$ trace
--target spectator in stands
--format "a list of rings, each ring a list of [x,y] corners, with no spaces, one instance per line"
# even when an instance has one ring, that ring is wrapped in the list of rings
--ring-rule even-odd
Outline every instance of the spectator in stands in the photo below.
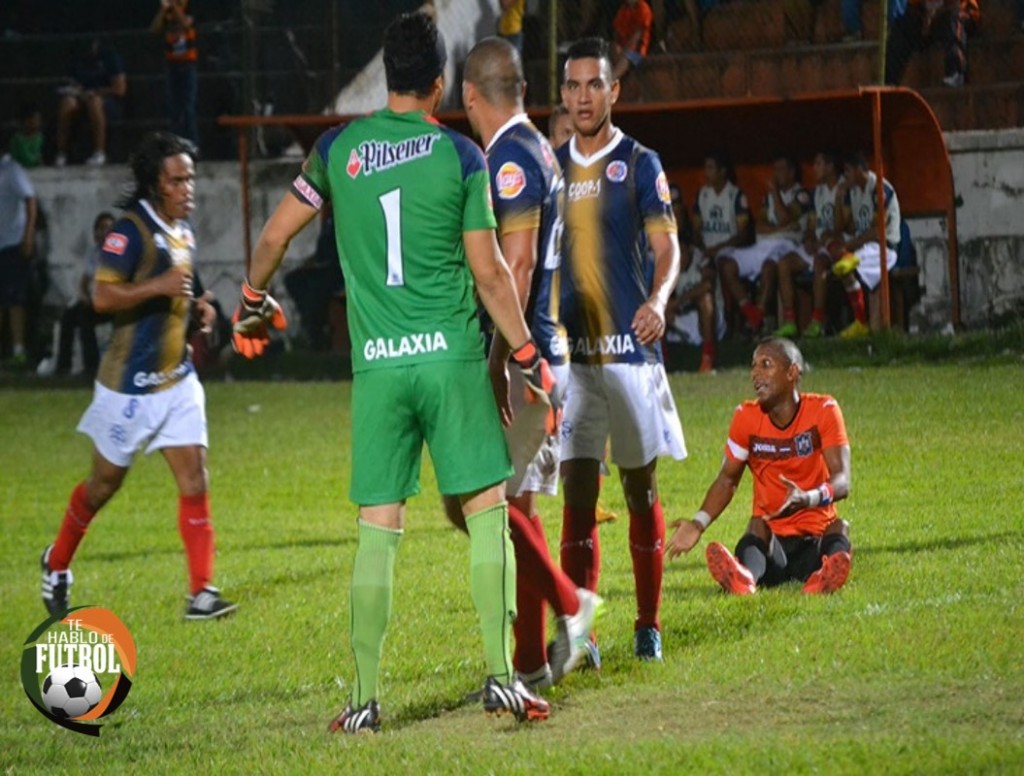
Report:
[[[720,295],[716,287],[714,262],[691,248],[689,221],[680,188],[675,184],[670,184],[669,188],[674,212],[679,229],[681,248],[680,271],[673,294],[665,310],[666,330],[666,343],[670,353],[675,350],[675,344],[684,342],[702,347],[702,355],[698,372],[703,373],[713,372],[717,340],[724,334],[725,324]],[[667,361],[676,361],[670,355]]]
[[[644,0],[624,0],[613,20],[613,42],[612,47],[613,69],[612,75],[614,80],[622,79],[631,68],[637,68],[646,56],[649,48],[653,22],[653,13],[649,4]]]
[[[979,0],[908,0],[905,12],[893,21],[886,52],[886,84],[898,85],[902,80],[911,56],[915,51],[921,50],[937,40],[945,51],[945,76],[942,81],[949,87],[959,87],[964,85],[967,74],[967,48],[968,38],[975,30],[980,20]]]
[[[30,169],[40,166],[42,162],[43,135],[42,130],[42,114],[38,107],[31,103],[22,104],[19,114],[20,128],[11,138],[9,151],[13,159],[26,169]]]
[[[116,220],[112,213],[104,211],[97,215],[93,224],[93,244],[87,253],[77,289],[77,300],[65,310],[61,319],[57,359],[55,372],[59,375],[65,375],[71,372],[74,336],[77,329],[82,349],[82,354],[85,373],[91,377],[95,376],[99,363],[99,353],[95,330],[95,325],[111,318],[97,314],[93,307],[92,298],[95,274],[98,266],[101,247]]]
[[[840,0],[840,13],[843,19],[843,43],[852,43],[864,38],[864,28],[860,18],[860,10],[864,0]],[[907,0],[889,0],[889,23],[891,28],[894,20],[900,17],[906,9]],[[787,0],[787,7],[789,2],[805,2],[809,4],[817,0]],[[815,4],[820,5],[820,1]]]
[[[795,159],[787,155],[778,155],[773,162],[773,172],[767,183],[762,210],[756,222],[754,244],[744,247],[730,248],[720,253],[718,259],[724,293],[739,309],[753,335],[760,333],[767,310],[774,304],[778,272],[776,263],[781,257],[797,248],[803,237],[808,213],[811,207],[809,195],[799,182],[799,166]],[[758,283],[758,296],[756,304],[750,299],[747,283]]]
[[[31,279],[31,261],[34,255],[34,240],[36,228],[37,206],[34,190],[26,172],[5,150],[9,142],[4,142],[3,154],[0,158],[0,345],[4,334],[5,320],[9,320],[11,343],[11,365],[20,368],[26,365],[26,315]]]
[[[160,6],[150,26],[151,31],[162,35],[164,40],[164,56],[166,64],[166,102],[172,132],[191,141],[195,146],[199,146],[196,112],[198,86],[197,69],[198,53],[196,45],[196,30],[194,19],[188,12],[188,0],[160,0]]]
[[[825,320],[825,311],[831,262],[828,246],[837,240],[842,240],[841,216],[846,190],[846,184],[841,172],[841,162],[837,153],[823,151],[816,154],[814,161],[816,185],[813,196],[813,209],[808,216],[802,245],[785,255],[779,262],[779,292],[782,308],[782,325],[774,332],[776,337],[794,338],[799,334],[796,317],[796,278],[813,267],[813,308],[812,319],[803,332],[805,339],[822,337]]]
[[[56,166],[63,167],[67,161],[72,124],[81,112],[85,111],[91,124],[94,151],[85,163],[92,165],[102,165],[106,163],[107,124],[119,119],[123,113],[122,102],[127,90],[127,81],[121,58],[113,48],[103,45],[99,39],[93,39],[83,54],[75,62],[72,69],[70,83],[60,89],[61,99],[58,106],[57,123],[57,155],[55,161]]]
[[[329,308],[331,299],[344,293],[344,277],[341,270],[334,230],[333,216],[328,212],[323,219],[314,254],[310,256],[298,267],[288,272],[284,278],[285,286],[299,313],[301,328],[310,347],[315,350],[326,350],[330,344],[330,335],[328,330]]]
[[[870,170],[864,154],[857,152],[845,162],[844,170],[847,186],[843,202],[842,224],[846,234],[843,241],[835,241],[828,247],[834,262],[833,273],[843,281],[855,320],[839,334],[844,340],[867,337],[870,333],[864,287],[872,292],[881,282],[881,261],[884,256],[888,270],[895,266],[900,239],[901,217],[898,199],[892,185],[883,178],[885,239],[884,253],[878,241],[880,216],[877,212],[877,174]]]
[[[525,11],[525,0],[500,0],[501,13],[497,25],[497,32],[499,36],[509,41],[521,55],[523,48],[523,19]]]
[[[553,108],[549,118],[548,129],[548,137],[553,149],[556,150],[569,141],[575,132],[572,120],[565,105],[561,103]]]

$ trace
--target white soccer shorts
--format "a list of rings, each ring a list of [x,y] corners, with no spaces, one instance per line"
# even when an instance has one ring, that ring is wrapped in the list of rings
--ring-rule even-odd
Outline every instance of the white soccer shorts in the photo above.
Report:
[[[133,395],[116,392],[96,383],[93,400],[78,425],[77,430],[89,436],[102,456],[117,466],[128,467],[139,450],[145,448],[147,454],[162,448],[199,445],[208,448],[208,437],[205,410],[205,392],[196,374],[192,373],[167,390],[149,394]]]
[[[724,249],[719,255],[719,261],[726,257],[734,259],[738,265],[740,277],[750,281],[756,281],[760,275],[765,261],[776,261],[786,254],[796,249],[798,244],[787,238],[768,237],[758,238],[757,243],[745,247]]]
[[[547,436],[538,453],[528,466],[520,479],[518,471],[508,482],[520,481],[516,492],[509,495],[519,496],[526,492],[535,492],[553,496],[557,494],[561,444],[558,434]],[[521,371],[516,366],[509,366],[509,379],[510,401],[514,413],[518,412],[525,402],[525,387]],[[551,365],[551,369],[557,382],[555,395],[560,401],[564,402],[570,375],[569,364]]]
[[[686,459],[687,453],[681,424],[663,365],[620,363],[600,365],[575,364],[570,364],[571,372],[562,425],[562,460],[585,459],[604,460],[606,441],[611,437],[611,461],[621,468],[630,469],[640,468],[658,456],[669,455],[678,460]]]
[[[869,242],[854,252],[860,261],[856,271],[862,282],[869,290],[874,290],[881,282],[881,254],[878,242]],[[886,246],[886,260],[888,269],[892,270],[897,260],[896,251]]]

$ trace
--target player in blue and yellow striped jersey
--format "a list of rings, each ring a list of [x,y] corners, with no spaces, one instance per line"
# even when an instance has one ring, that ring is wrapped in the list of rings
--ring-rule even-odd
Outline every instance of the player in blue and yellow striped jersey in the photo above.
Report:
[[[119,489],[138,450],[160,450],[170,466],[179,490],[179,528],[186,551],[190,581],[187,619],[212,619],[229,613],[237,607],[223,599],[210,583],[213,574],[214,536],[210,515],[205,454],[208,443],[204,391],[196,376],[187,342],[190,325],[210,326],[216,317],[207,294],[193,299],[194,236],[187,219],[194,206],[194,149],[189,142],[168,133],[154,133],[145,138],[131,160],[136,189],[122,201],[126,209],[103,241],[92,302],[98,312],[113,313],[114,332],[98,372],[93,400],[77,428],[94,440],[91,475],[74,489],[55,543],[43,551],[43,602],[53,615],[70,607],[71,560],[92,519]]]
[[[618,465],[630,515],[630,542],[637,598],[634,649],[640,659],[661,659],[659,611],[663,562],[664,523],[654,475],[658,456],[667,454],[681,460],[686,454],[682,430],[662,363],[659,342],[665,330],[664,310],[678,274],[679,248],[668,183],[657,155],[611,125],[611,107],[619,95],[619,83],[613,80],[607,42],[593,37],[576,42],[568,51],[561,94],[574,123],[575,136],[556,153],[565,174],[567,195],[563,249],[561,313],[568,334],[571,374],[562,429],[565,505],[561,554],[563,568],[576,583],[595,591],[600,567],[596,515],[601,461],[610,436],[612,461]]]
[[[558,400],[563,396],[569,372],[564,330],[558,319],[558,291],[564,185],[560,167],[547,140],[529,120],[523,108],[524,79],[519,54],[508,41],[489,37],[476,45],[465,60],[463,101],[470,123],[485,145],[500,245],[513,276],[521,305],[533,336],[556,377]],[[537,493],[556,495],[560,449],[558,430],[552,421],[538,452],[507,481],[509,525],[517,563],[517,616],[513,626],[515,637],[514,669],[534,688],[541,689],[570,672],[581,657],[600,599],[590,591],[577,587],[551,559],[537,503]],[[490,355],[491,378],[506,424],[525,409],[523,385],[516,370],[508,370],[509,347],[499,333],[495,335]],[[546,604],[550,604],[557,618],[557,632],[552,649],[545,651]],[[458,511],[449,507],[449,513],[459,524]]]

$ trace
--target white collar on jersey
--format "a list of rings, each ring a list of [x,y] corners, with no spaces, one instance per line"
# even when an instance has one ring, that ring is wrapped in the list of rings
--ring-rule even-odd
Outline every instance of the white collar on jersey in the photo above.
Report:
[[[524,112],[513,115],[505,124],[498,129],[485,149],[485,153],[488,153],[500,137],[507,131],[516,125],[528,122],[530,117]]]
[[[140,202],[149,215],[161,228],[165,232],[177,239],[183,236],[185,229],[185,225],[183,221],[178,221],[173,225],[169,225],[157,214],[155,210],[146,199],[141,199]]]
[[[620,128],[614,127],[611,138],[607,144],[590,156],[585,156],[577,149],[577,138],[575,134],[571,139],[569,151],[572,159],[576,164],[585,167],[601,159],[612,151],[622,140],[624,136]]]

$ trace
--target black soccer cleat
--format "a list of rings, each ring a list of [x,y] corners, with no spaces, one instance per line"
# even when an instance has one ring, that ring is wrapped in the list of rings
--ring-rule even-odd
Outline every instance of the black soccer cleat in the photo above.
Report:
[[[50,614],[55,616],[65,613],[70,607],[70,588],[73,583],[73,575],[70,569],[59,571],[53,571],[49,565],[49,559],[54,545],[50,545],[44,550],[40,561],[42,573],[41,594],[44,605]]]
[[[188,599],[189,603],[185,615],[185,620],[210,620],[232,614],[239,606],[222,598],[218,589],[208,585],[196,594]]]
[[[492,715],[500,716],[506,713],[512,713],[519,722],[546,720],[550,715],[550,705],[543,699],[530,692],[520,678],[516,678],[508,685],[502,685],[491,675],[486,680],[483,691],[483,704],[485,712]]]
[[[349,702],[345,708],[328,726],[328,732],[334,732],[340,731],[349,734],[370,733],[379,733],[381,724],[379,704],[374,698],[362,706],[354,709]]]

